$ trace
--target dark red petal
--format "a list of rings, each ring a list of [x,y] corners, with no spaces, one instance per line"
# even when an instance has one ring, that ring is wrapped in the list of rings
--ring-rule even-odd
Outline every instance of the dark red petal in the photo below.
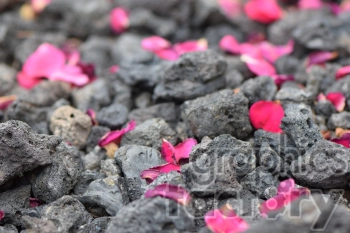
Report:
[[[250,111],[250,120],[255,129],[263,129],[270,132],[274,132],[279,133],[283,132],[280,127],[281,121],[284,116],[284,111],[280,103],[279,102],[265,101],[258,101],[251,106]]]
[[[290,40],[286,45],[282,46],[276,46],[268,42],[264,42],[260,43],[260,46],[261,52],[264,58],[269,62],[273,64],[274,64],[277,59],[282,56],[287,55],[292,53],[294,48],[294,41],[292,40]]]
[[[242,55],[241,58],[242,61],[244,61],[251,72],[259,76],[265,75],[270,76],[275,75],[276,73],[275,67],[265,60],[263,59],[257,59],[252,57],[248,55]]]
[[[220,7],[226,16],[226,17],[231,18],[233,18],[237,17],[242,14],[242,1],[240,0],[218,0],[218,3]]]
[[[320,0],[299,0],[298,4],[298,8],[301,9],[319,9],[323,7],[323,2]]]
[[[228,52],[234,54],[240,54],[240,45],[239,43],[234,36],[230,35],[226,35],[220,40],[219,45],[219,46],[223,51]]]
[[[166,183],[167,184],[161,184],[157,186],[153,189],[147,190],[146,194],[145,192],[145,197],[148,198],[152,198],[158,196],[159,196],[174,200],[181,204],[185,206],[189,204],[191,200],[191,196],[190,195],[186,190],[179,186]]]
[[[282,10],[278,4],[276,0],[248,0],[244,7],[245,12],[248,17],[253,20],[266,24],[271,23],[281,18],[283,13]]]
[[[197,142],[196,140],[192,138],[189,138],[187,139],[181,143],[175,146],[175,160],[177,164],[180,164],[180,161],[185,161],[186,163],[189,159],[189,156],[193,147],[194,146],[198,143]]]
[[[180,56],[173,48],[168,48],[170,49],[165,49],[157,51],[154,53],[160,58],[166,60],[173,61],[177,60]]]
[[[340,79],[349,74],[350,74],[350,66],[346,66],[344,67],[343,67],[337,70],[336,75],[336,80]]]
[[[200,40],[192,41],[187,41],[180,43],[178,43],[174,44],[173,48],[176,53],[180,55],[190,52],[203,51],[207,50],[208,46],[208,43],[206,39],[198,39]]]
[[[293,75],[289,75],[275,74],[277,75],[272,75],[271,77],[274,81],[277,86],[280,87],[283,83],[287,81],[291,81],[295,80]]]
[[[246,231],[249,227],[248,223],[243,219],[237,216],[230,205],[226,204],[219,209],[216,209],[208,212],[204,217],[204,219],[206,223],[206,225],[212,232],[217,233],[237,233]]]
[[[110,24],[112,29],[117,33],[121,33],[125,31],[129,26],[129,16],[128,12],[124,9],[122,8],[114,8],[110,13]]]
[[[311,67],[312,65],[321,64],[322,64],[337,57],[338,55],[338,53],[337,52],[319,51],[318,52],[314,52],[309,55],[307,59],[307,68]]]
[[[172,163],[168,163],[166,164],[165,164],[153,167],[145,170],[141,172],[140,176],[145,179],[149,183],[153,182],[158,176],[159,174],[164,173],[168,173],[172,171],[175,171],[180,172],[181,168],[180,166]]]
[[[29,200],[31,208],[34,208],[42,204],[40,200],[36,198],[29,198]]]
[[[337,138],[331,139],[332,142],[342,145],[345,147],[350,148],[350,133],[344,133],[341,138]]]
[[[154,52],[161,50],[166,49],[171,47],[171,43],[167,40],[161,37],[157,36],[152,36],[142,40],[141,44],[143,49]]]
[[[129,122],[126,127],[120,130],[118,130],[112,131],[103,136],[100,140],[98,144],[101,148],[102,147],[112,142],[119,144],[120,141],[123,135],[132,130],[136,127],[136,124],[134,120],[133,120]]]
[[[3,210],[0,210],[0,222],[5,216],[5,214]]]
[[[340,92],[330,92],[332,93],[328,93],[326,97],[333,105],[338,112],[339,112],[343,111],[345,107],[346,97]]]
[[[16,101],[17,96],[15,95],[9,95],[11,96],[6,96],[0,97],[0,110],[5,110],[15,99]]]
[[[80,62],[76,65],[81,68],[82,72],[90,78],[88,79],[92,79],[96,78],[95,73],[95,68],[94,64],[90,63],[84,63]]]
[[[165,161],[169,163],[176,163],[175,158],[175,149],[173,145],[171,143],[164,139],[162,139],[161,154]]]
[[[92,109],[88,109],[86,112],[86,113],[91,119],[92,124],[94,125],[98,125],[98,123],[96,119],[96,112]]]

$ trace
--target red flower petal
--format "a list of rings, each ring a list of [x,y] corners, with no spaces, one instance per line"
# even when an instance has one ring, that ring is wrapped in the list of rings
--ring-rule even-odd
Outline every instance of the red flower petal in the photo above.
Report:
[[[125,31],[129,26],[129,16],[128,12],[124,9],[122,8],[114,8],[110,13],[110,24],[112,29],[117,33],[121,33]]]
[[[254,58],[248,55],[242,55],[241,58],[241,60],[245,62],[250,71],[255,74],[260,76],[262,75],[266,75],[271,76],[276,74],[276,71],[273,65],[263,59],[260,59]]]
[[[15,95],[9,95],[11,96],[6,96],[0,97],[0,110],[5,110],[15,99],[16,101],[17,96]]]
[[[5,214],[3,210],[0,210],[0,222],[5,216]]]
[[[197,142],[196,140],[192,138],[189,138],[187,139],[181,143],[175,146],[175,160],[177,164],[182,164],[180,163],[188,162],[189,158],[189,156],[193,147],[194,146],[198,143]]]
[[[161,37],[157,36],[152,36],[147,38],[146,38],[142,40],[141,44],[143,49],[154,52],[157,51],[169,48],[171,47],[171,43],[167,40]]]
[[[77,66],[81,69],[83,74],[87,75],[90,80],[90,81],[96,78],[95,73],[95,68],[94,64],[90,63],[88,63],[78,62]]]
[[[174,49],[177,54],[182,55],[182,54],[190,52],[203,51],[207,50],[208,46],[208,43],[206,39],[198,39],[200,40],[192,41],[188,41],[174,44]]]
[[[179,186],[166,183],[167,184],[161,184],[157,186],[153,189],[147,190],[146,194],[145,192],[145,197],[148,198],[152,198],[158,196],[159,196],[174,200],[181,204],[185,206],[189,204],[191,200],[191,197],[189,193],[184,189]]]
[[[87,109],[86,113],[91,119],[92,124],[94,125],[98,125],[98,123],[96,119],[96,114],[94,110],[92,109]]]
[[[280,87],[283,83],[287,81],[291,81],[295,80],[293,75],[287,75],[275,74],[277,75],[272,75],[271,77],[274,81],[276,85]]]
[[[117,65],[113,65],[109,68],[109,72],[113,74],[117,72],[119,70],[119,66]]]
[[[269,62],[273,64],[274,64],[276,60],[280,57],[284,55],[288,55],[288,54],[292,53],[292,52],[294,48],[294,41],[292,40],[290,40],[286,45],[282,46],[276,46],[268,42],[264,42],[260,43],[260,46],[261,52],[264,58]]]
[[[349,74],[350,74],[350,66],[345,66],[337,70],[336,75],[336,80],[340,79]]]
[[[168,173],[172,171],[175,171],[180,172],[181,169],[180,166],[172,163],[168,163],[166,164],[165,164],[150,168],[145,170],[141,172],[140,177],[144,179],[146,179],[147,183],[150,183],[154,181],[158,176],[159,175],[163,173]]]
[[[52,0],[31,0],[31,6],[35,13],[39,13],[43,11],[44,10],[46,6],[50,4]]]
[[[320,0],[299,0],[298,4],[298,8],[301,9],[319,9],[323,7],[323,2]]]
[[[282,10],[278,4],[276,0],[248,0],[244,7],[245,12],[248,17],[253,20],[266,24],[271,23],[281,18],[283,13]]]
[[[89,83],[90,79],[89,79],[88,75],[84,74],[82,70],[79,66],[74,66],[66,65],[62,67],[63,68],[57,70],[51,74],[48,78],[49,79],[54,81],[55,80],[64,81],[73,84],[77,86],[83,86]]]
[[[220,40],[219,45],[219,46],[223,51],[228,52],[234,54],[240,54],[240,45],[239,43],[234,36],[230,35],[226,35]]]
[[[250,120],[255,129],[263,129],[270,132],[274,132],[279,133],[283,132],[280,127],[281,121],[284,116],[284,111],[280,103],[279,102],[263,101],[258,101],[251,106],[250,111]]]
[[[244,220],[236,215],[236,214],[232,209],[231,205],[226,204],[219,209],[213,210],[207,213],[204,217],[204,219],[208,228],[215,233],[237,233],[246,231],[249,227],[248,223]]]
[[[314,52],[309,55],[307,59],[307,66],[308,68],[312,66],[312,65],[321,64],[322,64],[337,57],[338,55],[338,53],[337,52],[319,51],[318,52]]]
[[[29,198],[29,200],[31,208],[34,208],[42,204],[40,200],[36,198]]]
[[[166,60],[173,61],[177,60],[180,56],[173,48],[167,48],[169,49],[165,49],[157,51],[154,53],[160,58]]]
[[[240,15],[241,15],[242,11],[242,4],[241,0],[218,0],[218,3],[220,7],[224,13],[228,18],[234,18]]]
[[[344,133],[341,138],[337,138],[331,139],[332,142],[342,145],[345,147],[350,148],[350,133]]]
[[[119,144],[120,141],[122,136],[128,132],[134,129],[135,129],[136,125],[135,121],[133,120],[129,122],[126,127],[120,130],[117,130],[109,132],[101,138],[99,142],[98,143],[99,146],[102,147],[112,142]]]
[[[327,94],[326,98],[331,102],[338,112],[340,112],[344,110],[345,106],[346,97],[340,92],[332,92]]]

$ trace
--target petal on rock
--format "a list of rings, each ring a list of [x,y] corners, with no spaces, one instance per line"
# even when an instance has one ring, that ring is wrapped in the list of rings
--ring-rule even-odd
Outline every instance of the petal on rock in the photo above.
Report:
[[[335,133],[337,138],[343,137],[342,136],[346,133],[350,133],[350,130],[346,129],[345,129],[338,127],[337,129],[336,127]]]
[[[121,8],[114,8],[110,13],[110,24],[112,29],[117,33],[121,33],[125,31],[129,26],[129,15],[127,11],[125,9]]]
[[[17,96],[15,95],[9,95],[11,96],[6,96],[0,97],[0,110],[4,110],[7,109],[7,108],[13,101],[17,99]]]
[[[160,172],[161,171],[152,169],[149,169],[142,171],[140,175],[141,178],[147,180],[145,181],[149,184],[153,182],[160,174]]]
[[[340,112],[344,110],[346,102],[346,97],[340,92],[330,92],[332,93],[328,93],[326,97],[333,105],[338,112]]]
[[[120,67],[117,65],[111,65],[113,66],[109,67],[109,72],[113,74],[117,72],[118,71]]]
[[[34,208],[40,205],[41,205],[41,201],[39,199],[35,198],[29,198],[29,200],[31,208]]]
[[[114,142],[118,144],[119,144],[120,141],[123,135],[132,130],[135,129],[136,125],[136,122],[133,120],[129,122],[126,127],[120,130],[117,130],[109,132],[101,138],[99,142],[98,143],[99,146],[102,147],[110,143]]]
[[[289,75],[275,74],[277,75],[272,75],[271,77],[274,81],[277,86],[280,87],[284,82],[289,81],[293,81],[295,80],[293,75]]]
[[[221,49],[226,52],[233,54],[240,54],[240,44],[236,39],[234,36],[230,35],[226,35],[220,40],[219,45],[220,49]]]
[[[250,120],[255,129],[263,129],[270,132],[281,133],[283,132],[280,127],[281,121],[284,116],[284,111],[280,103],[279,102],[265,101],[258,101],[252,105],[249,112],[250,116]]]
[[[3,210],[0,210],[0,222],[5,216],[5,214]]]
[[[165,49],[157,51],[154,53],[160,58],[166,60],[173,61],[177,60],[180,56],[173,48],[167,48],[169,49]]]
[[[270,63],[263,59],[257,59],[252,57],[248,55],[242,55],[241,58],[242,61],[245,62],[250,71],[255,74],[259,76],[266,75],[271,76],[276,74],[276,71],[273,65],[270,64]]]
[[[145,196],[147,198],[152,198],[158,196],[159,196],[174,200],[183,205],[186,206],[190,203],[191,199],[190,195],[186,190],[179,186],[165,183],[167,184],[161,184],[152,189],[146,191]]]
[[[88,75],[84,74],[82,70],[79,66],[75,66],[65,65],[60,69],[52,73],[48,78],[49,79],[55,81],[62,81],[73,84],[77,86],[83,86],[89,83],[90,79],[89,79]]]
[[[323,101],[327,100],[327,97],[322,93],[320,93],[317,98],[317,101],[321,102],[319,101]]]
[[[278,4],[276,0],[248,0],[244,7],[244,10],[247,16],[251,19],[257,21],[261,23],[268,24],[280,19],[282,17],[283,13],[283,12],[281,8]]]
[[[350,66],[345,66],[337,70],[335,77],[336,75],[336,80],[340,79],[349,74],[350,74]]]
[[[52,0],[31,0],[31,5],[35,13],[39,13],[43,11],[44,10],[46,6],[50,4]]]
[[[173,145],[168,141],[166,139],[162,139],[161,152],[161,154],[165,161],[169,163],[175,163],[175,149]]]
[[[19,85],[23,88],[27,89],[31,89],[32,88],[41,82],[43,80],[40,78],[34,78],[30,76],[29,76],[23,72],[19,72],[18,74],[17,72],[17,81]]]
[[[92,109],[87,109],[86,113],[91,119],[92,125],[96,126],[97,124],[98,126],[98,123],[96,119],[96,112]]]
[[[208,41],[205,39],[203,38],[198,40],[192,41],[187,41],[180,43],[175,43],[173,47],[176,53],[180,55],[190,52],[203,51],[207,50],[208,46]]]
[[[159,175],[163,173],[168,173],[172,171],[175,171],[180,172],[181,168],[180,166],[172,163],[168,163],[166,164],[165,164],[153,167],[145,170],[141,172],[140,176],[145,179],[149,183],[153,182],[158,176]]]
[[[350,133],[344,133],[341,138],[337,138],[331,139],[332,142],[342,145],[345,147],[350,148]]]
[[[322,8],[324,4],[323,3],[321,0],[299,0],[298,3],[298,8],[301,9],[318,9]]]
[[[218,3],[220,7],[226,16],[226,17],[231,18],[235,18],[241,15],[242,13],[242,1],[240,0],[218,0]]]
[[[91,63],[88,63],[78,62],[77,66],[81,69],[83,74],[87,75],[90,80],[90,81],[96,78],[95,73],[95,65]]]
[[[187,139],[181,143],[175,146],[175,160],[177,164],[181,164],[185,163],[189,161],[189,156],[193,147],[194,146],[198,143],[197,142],[196,140],[192,138],[189,138]]]
[[[264,58],[269,62],[273,64],[274,64],[277,59],[282,56],[287,55],[292,53],[294,48],[294,41],[292,40],[290,40],[286,45],[282,46],[276,46],[270,43],[265,41],[265,42],[260,43],[260,46],[261,52]]]
[[[205,222],[207,227],[212,231],[215,233],[237,233],[246,231],[249,227],[248,223],[243,219],[236,215],[236,213],[235,213],[230,205],[226,204],[219,209],[216,209],[208,212],[204,217]]]
[[[295,187],[295,182],[293,178],[291,178],[286,180],[285,180],[281,182],[280,183],[277,190],[277,194],[281,194],[290,193]]]
[[[311,67],[312,65],[321,64],[322,64],[337,57],[338,55],[338,53],[337,52],[319,51],[318,52],[314,52],[309,55],[306,62],[307,66],[307,68]]]
[[[152,36],[142,40],[141,45],[144,50],[151,51],[153,52],[169,48],[171,47],[171,43],[167,40],[159,36]]]

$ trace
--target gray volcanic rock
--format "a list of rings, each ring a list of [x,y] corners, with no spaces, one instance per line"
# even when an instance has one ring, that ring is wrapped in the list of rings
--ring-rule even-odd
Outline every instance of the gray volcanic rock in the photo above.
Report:
[[[23,216],[22,218],[22,222],[26,229],[26,232],[29,233],[59,233],[58,229],[57,228],[52,221],[48,220],[45,220],[34,217],[27,216]]]
[[[346,129],[350,129],[350,112],[344,111],[343,112],[337,113],[333,113],[330,117],[327,125],[330,130],[333,130],[339,127],[342,128]]]
[[[261,76],[253,79],[249,79],[242,84],[239,88],[242,93],[248,98],[249,102],[250,106],[251,105],[256,102],[262,100],[272,100],[277,90],[277,87],[272,78],[267,76]]]

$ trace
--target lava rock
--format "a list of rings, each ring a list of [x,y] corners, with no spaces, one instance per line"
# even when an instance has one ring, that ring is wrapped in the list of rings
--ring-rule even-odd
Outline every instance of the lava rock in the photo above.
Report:
[[[145,180],[140,178],[140,174],[142,171],[152,167],[160,165],[165,163],[165,162],[158,151],[152,148],[136,145],[130,145],[128,146],[124,146],[118,149],[115,155],[115,159],[119,167],[122,171],[123,176],[125,180],[129,195],[130,200],[135,200],[141,197],[145,190],[146,185],[147,185]]]
[[[152,94],[148,92],[143,92],[139,94],[135,97],[135,107],[141,109],[149,107],[152,105]]]
[[[168,68],[165,71],[162,81],[155,87],[153,98],[157,100],[161,99],[164,100],[174,100],[183,101],[196,98],[216,91],[224,87],[225,83],[224,76],[227,66],[225,59],[213,51],[208,50],[206,51],[187,53],[183,55]]]
[[[12,225],[7,224],[3,226],[0,226],[0,233],[18,233],[18,231],[16,227]]]
[[[153,189],[158,185],[162,184],[167,183],[179,186],[185,188],[185,185],[183,181],[182,177],[180,173],[175,171],[172,171],[168,173],[163,173],[159,174],[155,180],[147,186],[146,190]]]
[[[121,171],[117,164],[116,163],[114,159],[108,159],[104,160],[101,160],[101,168],[100,172],[106,174],[107,177],[119,175],[121,175]]]
[[[256,78],[245,81],[240,87],[240,91],[248,98],[249,102],[250,106],[251,105],[256,102],[262,100],[272,100],[277,90],[277,87],[274,82],[272,78],[267,76],[261,76]]]
[[[285,74],[290,75],[294,74],[297,69],[298,71],[298,66],[300,66],[300,61],[295,57],[290,55],[286,55],[277,59],[274,64],[278,74]]]
[[[337,112],[335,108],[331,102],[327,100],[321,100],[323,101],[319,101],[315,106],[315,113],[324,117],[327,119],[331,117],[331,115]]]
[[[86,142],[86,150],[87,152],[91,152],[98,144],[98,143],[103,136],[107,134],[111,130],[107,127],[105,127],[97,125],[98,126],[92,126],[90,134]]]
[[[1,172],[0,181],[0,185],[4,184],[8,180],[22,174],[27,171],[30,171],[38,167],[50,164],[52,161],[53,150],[61,141],[58,137],[45,135],[38,135],[25,123],[18,121],[8,121],[5,123],[0,124],[0,168]]]
[[[199,138],[206,136],[213,137],[223,134],[230,134],[235,137],[242,139],[248,136],[252,130],[249,119],[248,108],[248,100],[242,93],[235,94],[230,90],[223,90],[218,92],[198,98],[192,101],[186,101],[183,105],[184,112],[191,128],[192,132]]]
[[[239,87],[244,80],[244,78],[243,76],[238,70],[234,69],[230,69],[230,66],[228,66],[228,68],[226,72],[225,79],[226,84],[226,88],[229,88],[234,89]]]
[[[136,232],[143,233],[150,233],[163,232],[165,231],[175,233],[186,232],[190,232],[194,230],[194,221],[189,215],[185,207],[172,200],[159,197],[153,198],[143,198],[129,204],[122,208],[112,220],[105,233],[119,232],[117,233],[132,233]]]
[[[22,222],[26,229],[26,233],[58,233],[60,232],[52,221],[48,220],[43,220],[38,218],[27,216],[23,216],[22,218]]]
[[[85,145],[91,131],[92,124],[91,119],[87,114],[85,114],[79,110],[74,108],[70,106],[63,106],[55,110],[55,111],[51,117],[50,122],[50,129],[53,134],[62,138],[67,142],[71,143],[73,145],[78,147],[82,147]]]
[[[83,172],[79,178],[75,186],[74,187],[74,194],[77,195],[81,195],[85,193],[88,188],[90,183],[95,180],[99,179],[103,179],[106,178],[106,175],[102,173],[94,171],[87,170]]]
[[[87,170],[96,170],[96,171],[100,170],[101,161],[107,157],[106,152],[105,150],[98,146],[96,146],[91,152],[86,155],[82,155],[81,159],[82,159],[84,165],[84,169]]]
[[[1,225],[6,224],[11,224],[16,226],[20,226],[21,224],[21,218],[25,209],[26,209],[30,208],[30,204],[29,200],[31,191],[31,186],[29,185],[26,185],[13,189],[8,190],[2,193],[0,193],[0,202],[1,210],[4,211],[5,216],[4,217],[1,221]]]
[[[32,190],[35,197],[48,203],[54,201],[62,196],[68,194],[72,190],[83,170],[83,164],[80,157],[80,153],[75,147],[69,146],[65,143],[61,143],[60,145],[56,147],[55,151],[52,155],[52,164],[43,169],[40,173],[33,177],[31,182],[32,184]]]
[[[14,87],[15,85],[16,70],[15,70],[9,66],[3,63],[0,63],[0,96],[3,96],[10,92]]]
[[[148,120],[144,122],[139,125],[137,125],[135,129],[129,132],[124,135],[121,141],[121,146],[127,145],[131,145],[133,144],[143,146],[148,146],[157,149],[161,149],[162,139],[166,139],[167,140],[174,145],[176,144],[176,133],[163,119],[159,118],[154,118]]]
[[[201,227],[206,226],[206,224],[204,220],[204,216],[210,211],[216,208],[218,203],[217,204],[218,200],[213,197],[200,197],[194,196],[191,202],[191,206],[194,210],[195,216],[194,214],[195,220],[195,224],[197,229]]]
[[[92,220],[92,218],[81,203],[76,199],[70,196],[64,196],[59,199],[49,204],[44,206],[41,211],[41,218],[47,220],[52,221],[59,230],[60,233],[71,233],[76,232],[78,228],[82,225],[90,223]]]
[[[276,99],[281,101],[283,103],[290,103],[288,102],[297,103],[301,103],[310,104],[314,101],[314,97],[313,93],[309,92],[306,90],[302,89],[298,86],[282,85],[281,89],[276,93]]]
[[[259,152],[258,161],[259,164],[262,169],[269,172],[274,175],[285,177],[289,174],[289,164],[282,159],[270,146],[267,141],[264,141],[261,145]]]
[[[106,230],[112,219],[111,217],[102,217],[98,218],[95,218],[91,223],[81,226],[77,231],[77,233],[105,233]]]
[[[350,112],[342,111],[344,112],[337,113],[333,113],[330,117],[327,125],[330,130],[334,130],[336,128],[340,128],[349,129],[350,127]]]
[[[124,105],[116,103],[114,103],[106,107],[102,108],[101,110],[97,112],[96,117],[97,122],[98,121],[99,125],[108,127],[112,130],[114,130],[122,126],[127,120],[129,111],[128,110]]]
[[[125,84],[119,80],[118,79],[114,79],[110,81],[109,86],[110,90],[108,91],[110,92],[112,97],[114,97],[112,100],[113,103],[118,103],[122,104],[130,110],[133,106],[133,102],[132,93],[131,87]]]

